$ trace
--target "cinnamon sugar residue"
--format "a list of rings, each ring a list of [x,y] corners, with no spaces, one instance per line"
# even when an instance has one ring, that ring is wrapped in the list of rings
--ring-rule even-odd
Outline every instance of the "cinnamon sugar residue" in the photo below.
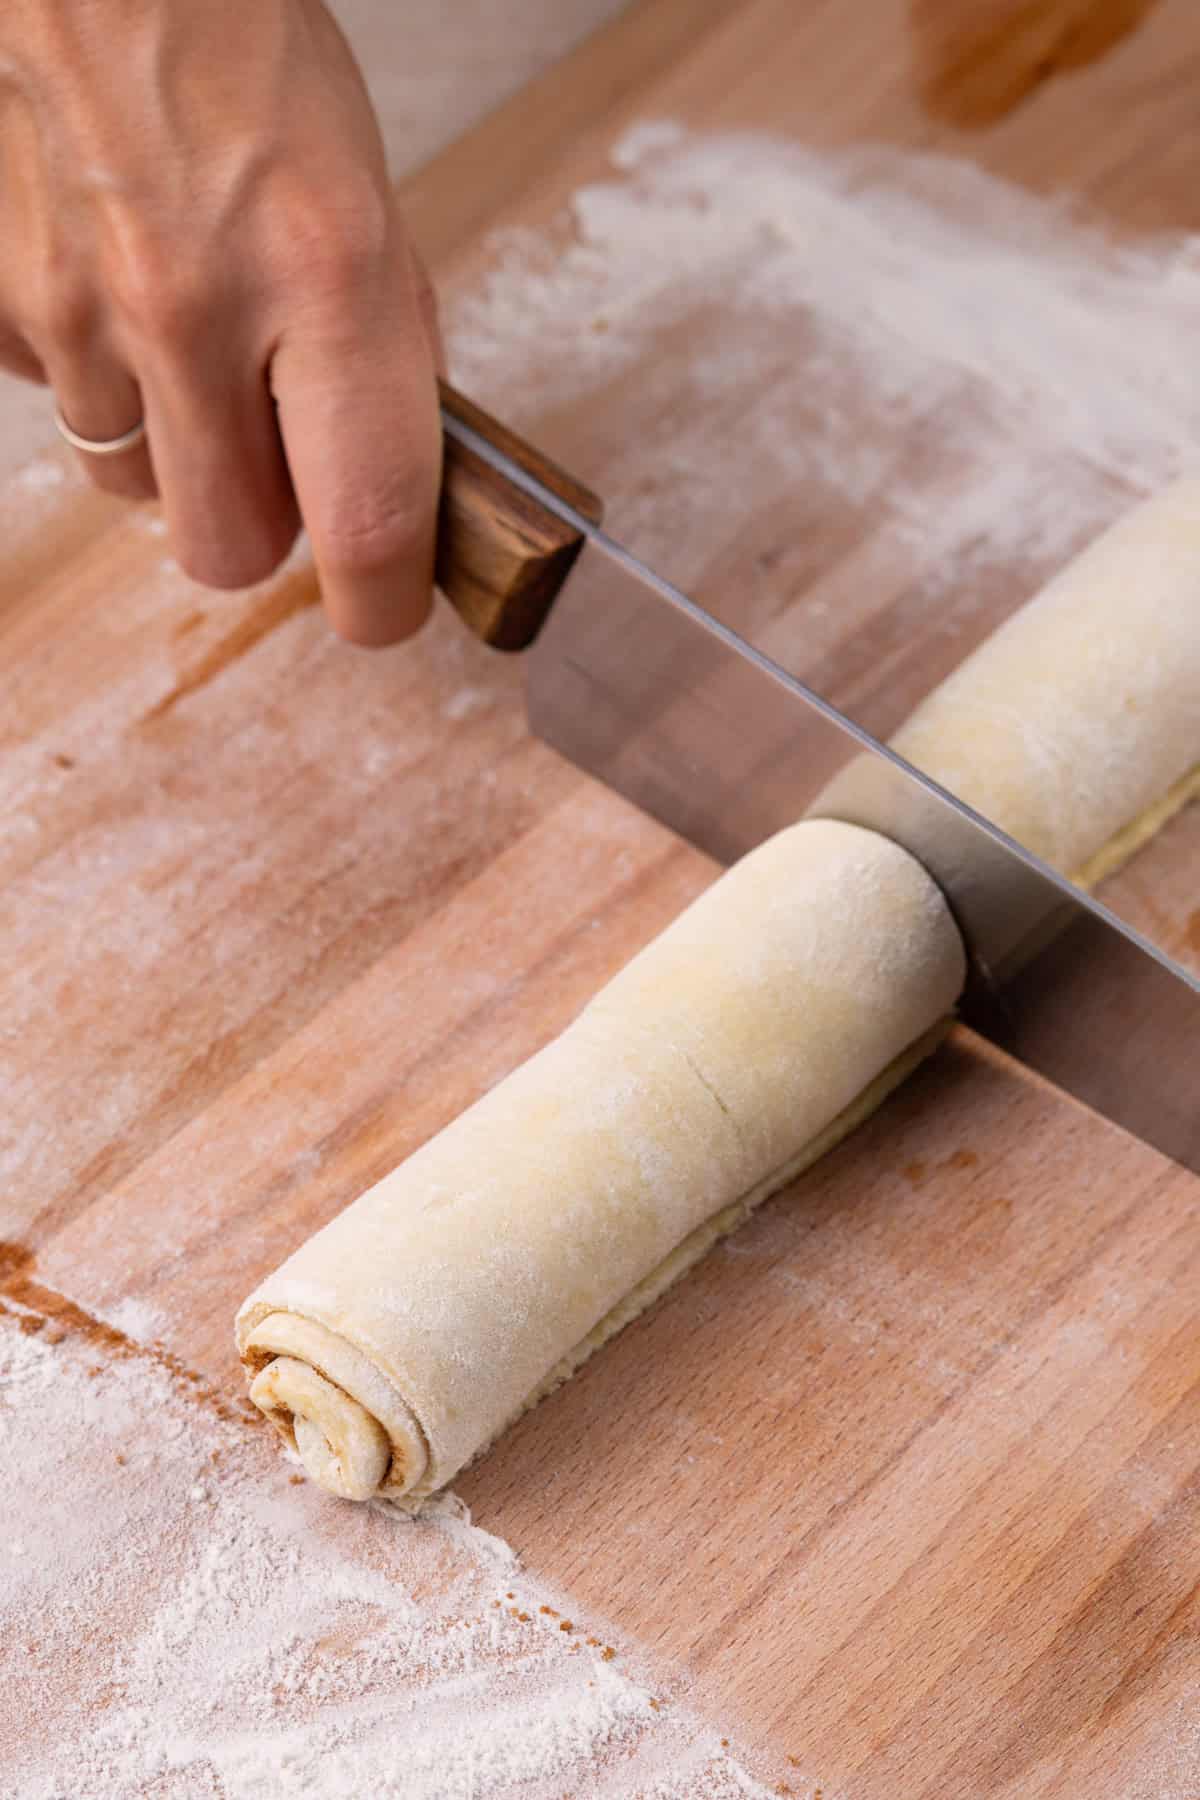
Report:
[[[916,1158],[904,1165],[903,1174],[913,1187],[921,1189],[932,1179],[943,1173],[963,1173],[978,1166],[980,1161],[978,1153],[967,1148],[961,1148],[932,1164],[921,1158]]]
[[[50,1342],[59,1342],[68,1334],[113,1358],[152,1359],[176,1384],[192,1390],[220,1419],[237,1419],[256,1426],[262,1423],[262,1415],[244,1397],[232,1401],[160,1343],[142,1344],[113,1324],[99,1318],[65,1296],[35,1279],[36,1255],[24,1245],[0,1239],[0,1313],[15,1317],[18,1329],[27,1335],[48,1329]],[[99,1375],[104,1364],[91,1364],[88,1372]]]

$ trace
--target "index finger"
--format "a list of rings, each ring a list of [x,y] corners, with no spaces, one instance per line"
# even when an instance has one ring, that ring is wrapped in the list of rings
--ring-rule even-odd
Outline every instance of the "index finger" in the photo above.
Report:
[[[288,467],[315,558],[324,604],[336,632],[356,645],[385,646],[412,635],[425,621],[432,605],[437,511],[441,474],[441,430],[434,357],[414,287],[408,284],[396,304],[377,306],[356,331],[353,308],[340,320],[305,318],[281,342],[272,361],[272,380]]]

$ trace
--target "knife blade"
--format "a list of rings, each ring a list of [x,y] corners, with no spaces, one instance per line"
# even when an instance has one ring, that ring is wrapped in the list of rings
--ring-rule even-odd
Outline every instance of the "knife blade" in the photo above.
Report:
[[[602,530],[597,498],[451,390],[442,389],[446,453],[438,580],[475,631],[501,648],[526,648],[528,718],[536,735],[719,861],[730,862],[809,812],[846,819],[894,839],[918,859],[941,888],[965,941],[972,974],[960,1013],[971,1026],[1068,1094],[1200,1174],[1200,983],[1130,927],[706,612]]]

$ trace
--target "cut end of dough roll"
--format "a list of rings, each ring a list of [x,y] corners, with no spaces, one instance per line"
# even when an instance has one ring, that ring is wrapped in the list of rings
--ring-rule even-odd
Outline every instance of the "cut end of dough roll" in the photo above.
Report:
[[[428,1465],[428,1448],[416,1419],[384,1375],[359,1349],[320,1323],[291,1312],[261,1308],[243,1321],[242,1356],[251,1377],[250,1398],[299,1455],[309,1475],[326,1491],[348,1499],[363,1500],[378,1492],[404,1494],[421,1480]]]
[[[1189,796],[1200,753],[1200,478],[1188,478],[1132,509],[1061,571],[1039,594],[1017,611],[923,701],[890,741],[893,748],[1062,874],[1094,883],[1146,841]]]
[[[250,1398],[294,1444],[309,1475],[326,1491],[349,1500],[364,1500],[377,1491],[383,1481],[392,1456],[387,1434],[363,1407],[307,1364],[290,1357],[279,1357],[267,1364],[250,1385]]]

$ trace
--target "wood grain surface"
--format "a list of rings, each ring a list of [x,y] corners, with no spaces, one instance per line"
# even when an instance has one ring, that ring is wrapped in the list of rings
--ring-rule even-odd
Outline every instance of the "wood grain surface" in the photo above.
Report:
[[[874,1118],[517,1427],[458,1485],[479,1523],[514,1542],[527,1564],[693,1674],[704,1702],[751,1746],[780,1792],[832,1800],[1194,1800],[1200,1785],[1194,1702],[1200,1611],[1200,1333],[1194,1300],[1200,1244],[1196,1181],[962,1032]],[[171,565],[154,521],[86,492],[62,462],[0,492],[0,942],[0,1190],[11,1268],[95,1312],[134,1296],[156,1309],[164,1347],[232,1401],[242,1388],[231,1336],[234,1307],[265,1270],[561,1027],[598,984],[712,879],[712,865],[528,736],[517,665],[476,645],[446,607],[412,646],[371,656],[333,642],[302,559],[269,585],[233,598],[192,589]],[[1048,64],[986,132],[929,105],[932,6],[864,0],[849,31],[841,0],[645,0],[404,185],[417,230],[448,290],[469,287],[489,264],[483,226],[544,225],[633,118],[672,116],[698,127],[755,126],[823,147],[870,139],[952,152],[1031,189],[1084,192],[1119,231],[1200,226],[1191,132],[1200,23],[1190,0],[1165,0],[1081,69]],[[532,393],[518,425],[620,509],[622,430],[638,430],[638,400],[626,383],[583,409]],[[1199,831],[1193,807],[1121,878],[1121,907],[1200,967]],[[762,575],[752,626],[784,634],[861,547],[833,520],[807,570]],[[696,520],[696,586],[727,608],[729,564],[779,534],[768,496],[761,516]],[[827,691],[869,707],[873,648],[848,638],[822,664]],[[887,704],[941,672],[915,649]],[[995,576],[1000,610],[1020,596]]]

